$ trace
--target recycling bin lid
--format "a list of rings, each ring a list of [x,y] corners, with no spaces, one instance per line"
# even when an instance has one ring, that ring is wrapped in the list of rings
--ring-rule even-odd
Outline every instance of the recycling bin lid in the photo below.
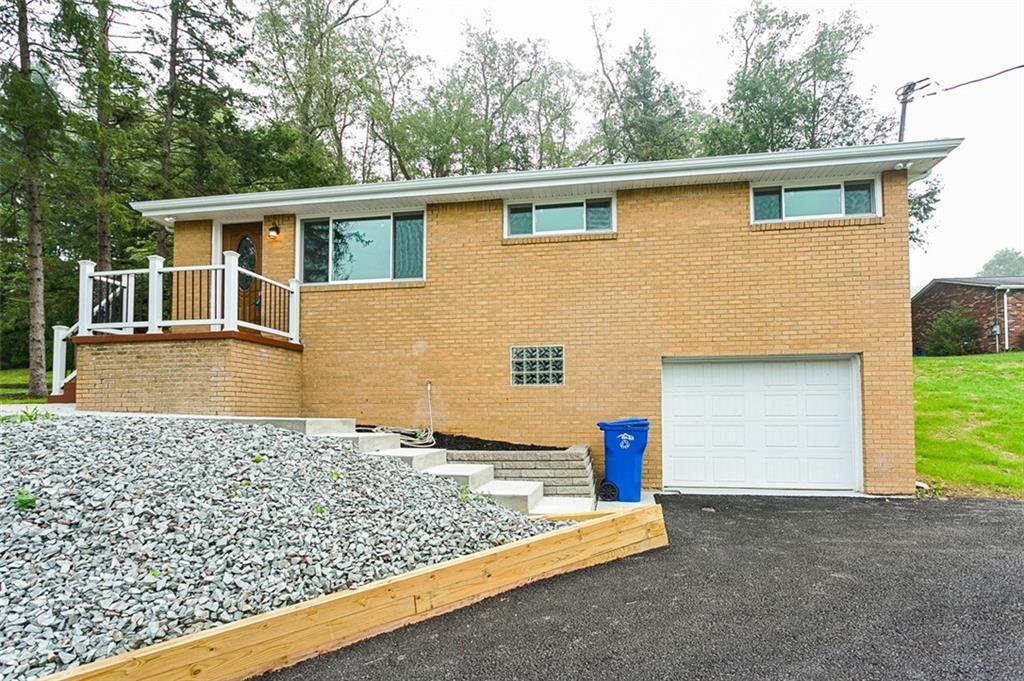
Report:
[[[614,429],[618,429],[645,428],[649,427],[649,419],[640,417],[630,417],[609,421],[602,421],[597,424],[599,428],[603,430]]]

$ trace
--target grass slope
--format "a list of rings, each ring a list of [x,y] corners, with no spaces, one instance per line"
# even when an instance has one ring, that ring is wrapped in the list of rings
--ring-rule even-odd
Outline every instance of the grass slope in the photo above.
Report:
[[[919,477],[951,492],[991,494],[1024,498],[1024,352],[956,357],[919,357],[914,360],[915,382],[917,469]]]
[[[28,368],[0,369],[0,404],[32,404],[45,403],[47,398],[31,398],[27,396]],[[50,385],[50,371],[46,375],[47,384]]]

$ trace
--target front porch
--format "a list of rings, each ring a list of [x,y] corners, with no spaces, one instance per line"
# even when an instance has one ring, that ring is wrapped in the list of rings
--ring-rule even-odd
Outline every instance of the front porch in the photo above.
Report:
[[[53,380],[51,401],[75,401],[83,410],[186,414],[296,416],[301,410],[301,346],[299,342],[299,281],[292,278],[286,285],[258,273],[259,260],[236,251],[223,251],[222,263],[167,267],[162,257],[151,255],[146,269],[96,271],[93,261],[80,262],[78,323],[53,328]],[[68,373],[73,345],[75,370]]]

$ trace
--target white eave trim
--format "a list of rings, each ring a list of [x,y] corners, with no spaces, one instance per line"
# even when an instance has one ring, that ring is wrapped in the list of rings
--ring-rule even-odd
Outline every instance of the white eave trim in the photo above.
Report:
[[[426,204],[433,198],[439,201],[457,201],[460,195],[486,193],[499,197],[507,192],[598,183],[616,184],[677,179],[684,180],[727,173],[754,174],[866,163],[885,164],[910,164],[911,180],[921,179],[928,170],[914,175],[913,166],[914,161],[940,161],[961,143],[963,139],[945,139],[930,141],[780,152],[529,171],[287,190],[176,199],[132,202],[131,206],[145,217],[182,216],[199,213],[270,209],[287,206],[292,210],[319,204],[366,200],[420,199]]]

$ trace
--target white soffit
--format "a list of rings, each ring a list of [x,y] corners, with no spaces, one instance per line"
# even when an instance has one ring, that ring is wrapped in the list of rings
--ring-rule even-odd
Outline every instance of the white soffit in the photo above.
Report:
[[[522,200],[593,195],[631,189],[702,184],[827,179],[875,175],[887,170],[907,169],[911,182],[922,178],[962,142],[961,138],[940,140],[756,154],[540,170],[316,188],[136,202],[130,205],[147,218],[186,220],[210,219],[233,221],[259,219],[266,214],[325,215],[420,208],[427,204],[499,199]]]

